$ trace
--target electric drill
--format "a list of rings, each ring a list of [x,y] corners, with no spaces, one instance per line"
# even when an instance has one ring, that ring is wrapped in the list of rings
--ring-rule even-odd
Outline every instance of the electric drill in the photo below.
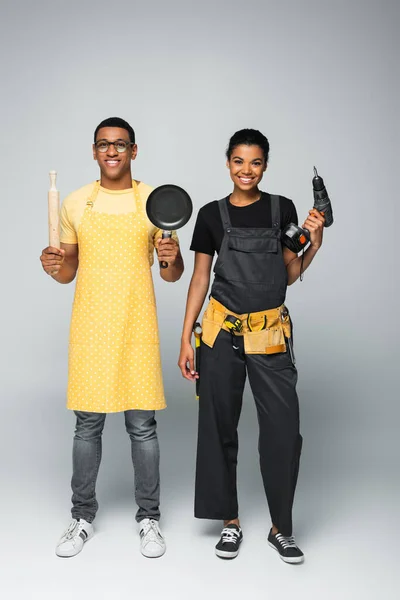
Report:
[[[319,175],[316,168],[314,166],[314,176],[312,182],[313,186],[314,204],[314,209],[324,213],[325,221],[325,227],[331,226],[334,220],[333,215],[332,206],[325,186],[323,180]],[[297,254],[303,250],[310,241],[310,234],[308,230],[293,223],[290,223],[282,233],[282,243],[292,251]]]

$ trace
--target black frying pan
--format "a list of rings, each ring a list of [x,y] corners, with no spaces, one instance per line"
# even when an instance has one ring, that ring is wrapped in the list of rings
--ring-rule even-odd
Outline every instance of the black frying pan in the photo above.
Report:
[[[166,184],[155,188],[150,194],[146,203],[146,210],[149,220],[157,227],[163,230],[162,238],[167,238],[172,236],[172,231],[183,227],[190,219],[192,212],[192,202],[190,197],[187,192],[178,186],[170,184]],[[161,268],[168,268],[168,263],[161,260],[160,265]]]

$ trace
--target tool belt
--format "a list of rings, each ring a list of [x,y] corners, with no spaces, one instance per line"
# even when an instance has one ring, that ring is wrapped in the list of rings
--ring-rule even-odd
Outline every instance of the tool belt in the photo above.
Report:
[[[219,333],[222,329],[231,333],[234,341],[234,336],[244,336],[244,350],[246,354],[272,354],[286,352],[286,340],[291,339],[291,324],[288,310],[285,305],[264,311],[252,313],[236,314],[226,308],[219,302],[211,297],[203,317],[202,326],[202,342],[212,348]]]

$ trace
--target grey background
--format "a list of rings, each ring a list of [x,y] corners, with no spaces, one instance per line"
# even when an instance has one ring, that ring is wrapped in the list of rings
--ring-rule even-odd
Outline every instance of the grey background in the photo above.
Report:
[[[1,587],[10,598],[83,598],[91,592],[98,597],[235,597],[239,594],[325,599],[398,598],[398,452],[399,395],[397,390],[398,288],[398,206],[397,189],[399,121],[398,43],[399,5],[395,0],[206,2],[17,1],[2,4],[0,16],[1,69],[2,243],[2,377],[0,435],[2,536]],[[304,449],[295,509],[295,532],[307,558],[300,568],[284,565],[266,544],[269,519],[258,470],[256,416],[248,389],[240,427],[239,491],[245,539],[239,559],[229,563],[216,560],[213,548],[221,524],[193,520],[192,511],[197,408],[191,384],[182,380],[176,366],[184,307],[193,259],[188,249],[197,210],[205,203],[227,194],[232,189],[223,154],[230,135],[241,127],[257,127],[269,137],[272,155],[263,188],[293,198],[301,220],[312,205],[311,170],[315,163],[325,180],[334,206],[335,226],[326,232],[324,245],[302,282],[289,289],[287,301],[295,322]],[[162,451],[163,525],[169,551],[160,561],[147,561],[139,553],[133,517],[132,480],[128,440],[121,415],[110,415],[105,427],[103,461],[98,484],[99,511],[96,536],[78,557],[65,561],[55,558],[54,545],[68,523],[73,415],[65,409],[68,329],[74,286],[59,286],[41,271],[38,254],[47,243],[47,207],[48,171],[56,168],[62,196],[96,178],[98,170],[90,155],[93,130],[100,120],[116,114],[134,125],[140,150],[133,175],[154,186],[171,181],[188,189],[196,209],[191,223],[179,234],[187,270],[179,283],[166,285],[155,271],[165,383],[169,408],[158,416]]]

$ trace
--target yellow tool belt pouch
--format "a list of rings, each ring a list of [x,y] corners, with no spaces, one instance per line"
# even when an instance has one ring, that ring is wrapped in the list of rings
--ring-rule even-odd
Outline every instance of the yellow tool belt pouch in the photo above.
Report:
[[[222,327],[227,314],[223,306],[218,303],[218,307],[214,306],[213,298],[211,299],[204,314],[202,322],[202,342],[212,348],[217,337]]]
[[[274,354],[286,351],[285,335],[280,315],[280,309],[273,309],[269,311],[265,311],[264,315],[261,319],[260,313],[249,315],[247,320],[248,328],[243,332],[244,340],[244,349],[246,354]]]
[[[291,338],[291,326],[289,314],[287,308],[283,305],[279,307],[265,311],[255,313],[239,315],[228,310],[220,303],[213,298],[211,298],[203,317],[202,326],[203,329],[202,340],[205,344],[212,348],[221,328],[231,333],[233,331],[224,323],[228,316],[237,318],[241,322],[242,330],[240,333],[235,332],[233,336],[244,336],[244,349],[246,354],[272,354],[286,352],[286,339]]]

